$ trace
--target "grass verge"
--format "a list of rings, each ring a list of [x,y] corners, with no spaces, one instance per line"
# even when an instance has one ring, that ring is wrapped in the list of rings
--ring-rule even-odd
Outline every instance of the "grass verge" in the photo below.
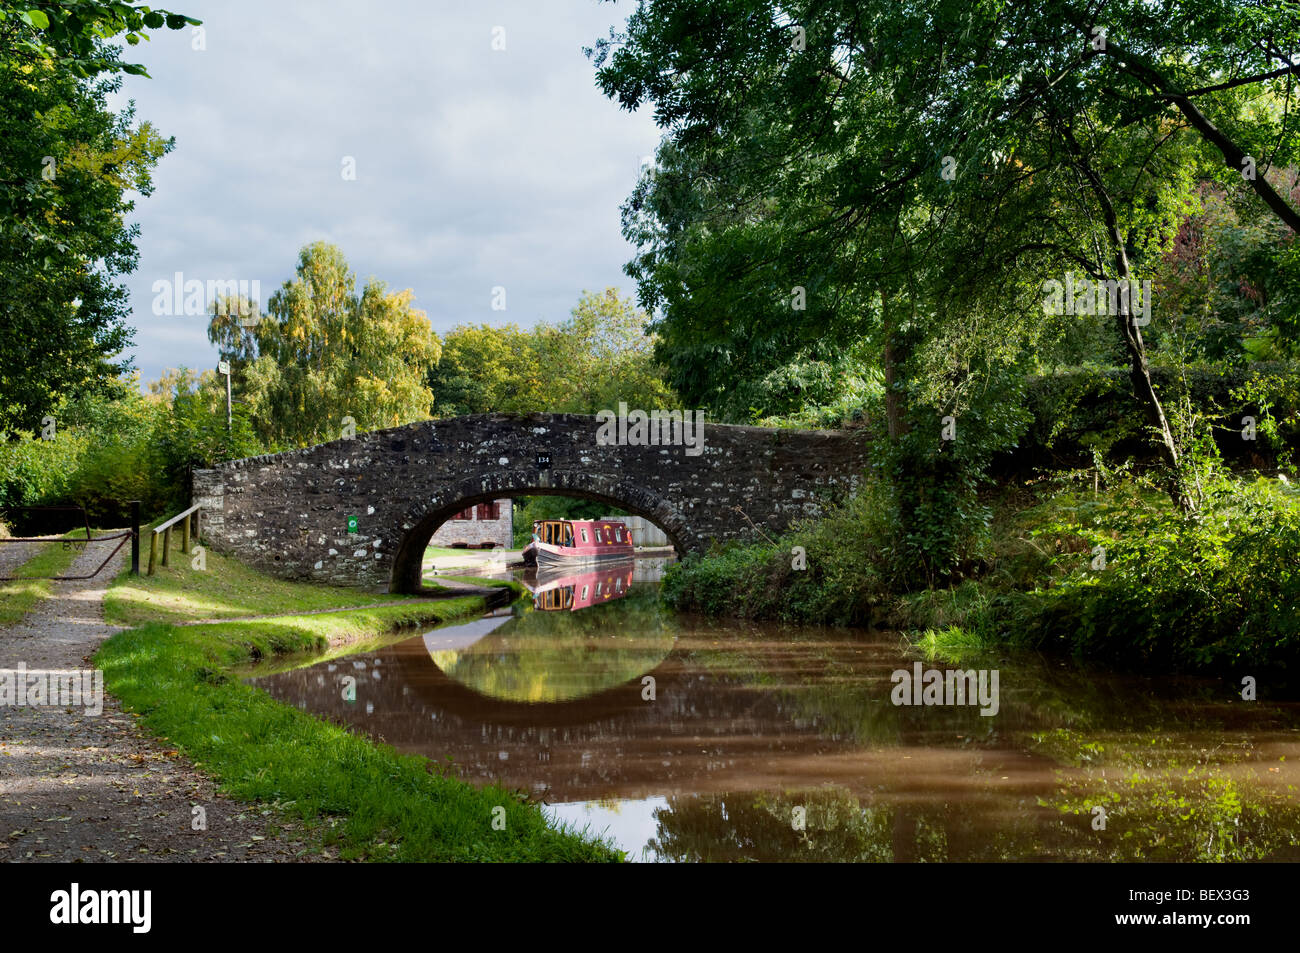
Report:
[[[185,626],[172,624],[188,612],[208,617],[269,613],[287,606],[312,608],[385,599],[355,592],[273,579],[209,552],[207,570],[199,572],[182,559],[153,577],[131,578],[124,569],[108,599],[114,619],[133,619],[137,627],[114,636],[102,646],[94,661],[105,672],[105,685],[150,731],[180,749],[235,798],[268,804],[302,818],[345,859],[409,861],[613,861],[622,855],[596,839],[548,824],[538,807],[498,787],[478,789],[444,773],[444,768],[422,757],[406,755],[274,700],[259,689],[241,681],[236,671],[257,660],[289,660],[308,652],[343,654],[361,645],[391,639],[395,627],[428,626],[479,614],[484,598],[474,594],[434,600],[391,598],[394,604],[356,610]]]
[[[621,855],[594,839],[549,825],[539,809],[516,794],[494,787],[478,789],[447,775],[429,759],[402,754],[279,702],[230,674],[230,667],[256,659],[325,648],[333,640],[375,637],[401,624],[429,624],[475,614],[483,605],[480,597],[459,598],[350,612],[184,627],[153,623],[118,634],[103,645],[95,661],[105,672],[105,685],[128,709],[140,713],[145,727],[181,750],[235,798],[272,804],[321,826],[325,843],[337,846],[344,859],[419,861],[609,861]]]
[[[408,597],[370,593],[354,589],[280,580],[257,571],[233,559],[210,550],[205,553],[206,569],[193,569],[191,559],[174,546],[170,566],[157,565],[155,575],[130,576],[126,565],[105,599],[105,619],[112,624],[136,626],[152,622],[174,622],[268,614],[290,614],[386,602],[402,603],[411,601]]]

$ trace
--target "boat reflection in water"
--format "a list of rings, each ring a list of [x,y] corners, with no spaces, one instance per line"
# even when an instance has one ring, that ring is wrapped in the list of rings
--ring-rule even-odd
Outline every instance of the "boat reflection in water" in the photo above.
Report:
[[[572,570],[543,568],[539,570],[530,588],[534,597],[534,609],[541,611],[576,611],[625,597],[630,592],[635,574],[635,560],[629,559],[576,573]]]

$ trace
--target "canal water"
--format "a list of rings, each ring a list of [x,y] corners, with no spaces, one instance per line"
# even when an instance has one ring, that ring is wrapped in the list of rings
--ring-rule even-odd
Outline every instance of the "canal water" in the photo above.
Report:
[[[271,696],[440,763],[471,784],[495,783],[524,793],[559,822],[603,836],[638,861],[821,861],[1300,860],[1300,703],[1242,700],[1230,684],[1210,680],[1137,678],[1032,655],[992,654],[951,661],[921,658],[894,633],[714,620],[668,613],[658,605],[657,564],[640,561],[576,576],[523,577],[535,596],[474,621],[396,637],[383,648],[252,677]],[[934,669],[997,672],[997,714],[982,715],[978,704],[902,704],[897,672],[913,673]]]

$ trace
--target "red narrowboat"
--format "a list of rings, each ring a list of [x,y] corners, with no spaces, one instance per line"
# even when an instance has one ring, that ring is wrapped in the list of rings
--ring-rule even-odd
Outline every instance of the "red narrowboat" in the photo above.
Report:
[[[635,568],[633,560],[626,560],[615,565],[606,565],[575,574],[570,571],[559,574],[555,571],[540,571],[534,591],[534,609],[542,611],[575,611],[627,596],[631,587]]]
[[[622,522],[599,520],[540,520],[533,523],[533,539],[523,551],[522,556],[525,564],[541,566],[575,566],[610,560],[634,558],[632,534]]]

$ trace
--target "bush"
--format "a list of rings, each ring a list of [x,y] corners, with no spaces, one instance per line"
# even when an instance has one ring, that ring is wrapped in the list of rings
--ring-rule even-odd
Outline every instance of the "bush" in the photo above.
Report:
[[[996,462],[999,472],[1025,473],[1039,469],[1084,467],[1092,464],[1096,452],[1104,461],[1154,460],[1154,447],[1146,432],[1142,410],[1135,401],[1126,369],[1081,368],[1065,373],[1036,377],[1027,382],[1026,403],[1033,420],[1014,455],[1005,454]],[[1236,367],[1186,368],[1152,366],[1152,381],[1168,411],[1183,396],[1191,410],[1210,419],[1217,444],[1226,459],[1258,466],[1269,456],[1300,443],[1300,376],[1293,364],[1260,362]],[[1262,424],[1261,438],[1253,442],[1241,439],[1242,416],[1253,415]]]
[[[262,452],[242,411],[236,413],[232,430],[227,430],[223,394],[197,388],[193,379],[186,377],[176,392],[164,399],[144,397],[132,381],[122,381],[107,394],[79,397],[58,408],[53,439],[45,440],[33,434],[0,435],[0,510],[16,520],[15,511],[22,507],[77,505],[85,507],[92,524],[117,525],[127,516],[127,501],[140,500],[146,518],[174,511],[188,505],[190,469]]]
[[[998,597],[991,610],[1003,620],[1011,640],[1106,661],[1121,661],[1144,669],[1248,674],[1266,670],[1294,681],[1298,670],[1294,658],[1300,647],[1300,566],[1300,493],[1263,480],[1220,496],[1199,522],[1169,515],[1147,531],[1109,543],[1105,570],[1078,569],[1053,587]]]
[[[663,600],[673,609],[710,614],[817,624],[868,625],[887,592],[880,568],[883,555],[878,543],[880,509],[874,494],[866,491],[818,521],[800,524],[774,544],[726,545],[702,557],[692,554],[667,569],[661,588]],[[795,547],[803,548],[806,568],[797,569]]]

